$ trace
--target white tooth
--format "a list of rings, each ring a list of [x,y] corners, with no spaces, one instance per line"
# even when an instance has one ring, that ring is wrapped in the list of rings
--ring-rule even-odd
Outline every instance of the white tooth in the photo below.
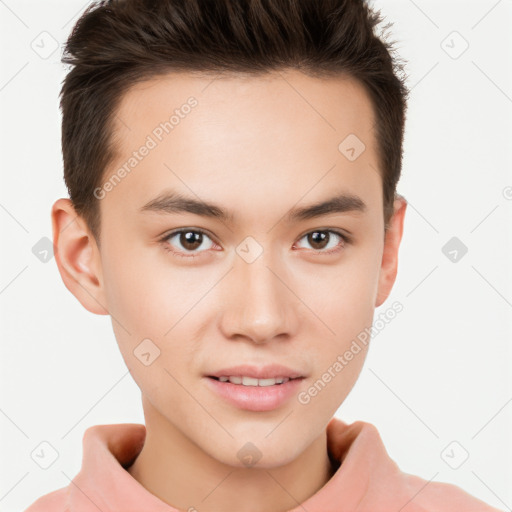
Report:
[[[278,380],[273,378],[270,378],[266,379],[261,379],[258,381],[258,385],[261,386],[268,386],[275,385],[277,381]]]
[[[258,379],[244,376],[242,378],[242,384],[246,386],[258,386]]]
[[[282,377],[262,379],[258,379],[246,376],[231,376],[227,377],[223,376],[218,378],[222,382],[226,382],[228,381],[234,384],[249,386],[260,386],[262,387],[285,383],[291,379]]]

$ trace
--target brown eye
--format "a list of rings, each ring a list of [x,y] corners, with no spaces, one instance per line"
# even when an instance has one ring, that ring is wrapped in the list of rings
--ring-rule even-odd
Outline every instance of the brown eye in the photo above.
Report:
[[[313,251],[328,254],[341,250],[350,241],[346,235],[332,230],[315,230],[304,235],[301,240],[305,239]]]
[[[201,230],[195,229],[182,229],[173,232],[162,239],[162,243],[166,245],[167,250],[179,256],[190,257],[194,257],[212,247],[213,242],[207,234]],[[197,250],[201,248],[204,250]]]
[[[180,233],[178,239],[180,243],[185,249],[190,250],[194,250],[201,246],[203,239],[203,234],[198,232],[189,231],[185,231]]]
[[[327,232],[316,231],[307,235],[308,244],[309,242],[315,250],[320,250],[325,248],[329,242],[330,236]]]

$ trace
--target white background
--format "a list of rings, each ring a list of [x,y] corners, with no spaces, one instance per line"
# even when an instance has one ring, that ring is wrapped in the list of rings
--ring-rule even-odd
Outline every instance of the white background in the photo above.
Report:
[[[409,200],[396,284],[387,302],[375,311],[375,319],[397,299],[405,309],[375,336],[361,376],[337,415],[347,422],[362,420],[375,424],[390,455],[403,471],[431,480],[453,483],[497,508],[510,510],[512,506],[512,322],[512,184],[511,167],[512,71],[512,0],[449,1],[416,0],[372,1],[393,24],[390,35],[407,64],[408,84],[412,89],[408,113],[403,174],[397,190]],[[139,390],[130,377],[119,352],[108,316],[96,316],[86,311],[64,286],[53,258],[43,264],[31,250],[42,237],[51,237],[50,207],[57,198],[67,196],[62,176],[58,95],[65,70],[60,61],[61,46],[88,1],[1,0],[0,4],[1,62],[0,91],[1,121],[0,258],[1,372],[0,421],[0,511],[20,511],[40,496],[68,484],[80,469],[83,431],[91,425],[124,422],[143,422]],[[44,440],[56,448],[60,457],[47,469],[39,468],[30,454]],[[441,248],[455,236],[469,249],[457,262],[450,261]],[[457,469],[452,469],[440,455],[455,440],[454,458],[466,450],[470,457]],[[55,38],[56,52],[44,59],[33,48],[43,37],[47,51]],[[463,37],[470,47],[455,59],[463,47]]]

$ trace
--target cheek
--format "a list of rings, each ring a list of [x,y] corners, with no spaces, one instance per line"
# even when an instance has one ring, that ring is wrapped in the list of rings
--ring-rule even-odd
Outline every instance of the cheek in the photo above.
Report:
[[[137,257],[136,253],[127,251],[124,258],[113,252],[104,254],[104,278],[105,292],[114,333],[121,354],[133,378],[140,388],[145,390],[149,387],[169,386],[169,377],[162,368],[167,366],[165,361],[166,347],[166,337],[162,336],[173,326],[161,315],[161,311],[169,310],[170,305],[163,302],[161,294],[162,282],[156,281],[156,272]],[[158,285],[155,289],[155,281]]]
[[[179,383],[185,382],[194,357],[196,346],[190,338],[190,325],[186,313],[190,308],[175,290],[170,289],[168,283],[176,283],[161,276],[155,268],[147,268],[143,273],[139,267],[126,261],[122,268],[112,267],[106,279],[109,283],[108,296],[113,329],[120,352],[133,379],[151,403],[170,414],[175,410],[181,410],[187,397]]]
[[[127,366],[135,370],[134,378],[138,382],[152,374],[147,384],[151,386],[165,384],[159,389],[168,389],[171,378],[165,369],[182,379],[181,375],[194,359],[198,327],[194,316],[200,308],[197,304],[201,295],[207,293],[208,283],[200,286],[191,286],[190,276],[182,271],[165,264],[165,256],[157,255],[158,263],[155,258],[155,252],[148,261],[148,251],[133,251],[124,253],[129,255],[121,260],[116,253],[105,254],[104,278],[107,301],[117,342]],[[145,359],[154,360],[146,367],[142,368],[142,354],[148,354]]]
[[[330,329],[325,329],[327,336],[337,341],[338,348],[343,348],[339,345],[355,336],[372,322],[375,304],[375,298],[379,274],[379,259],[374,247],[367,250],[353,250],[348,258],[336,266],[325,268],[316,273],[314,280],[310,276],[307,281],[308,287],[303,289],[305,301],[318,316]],[[311,286],[311,282],[317,282],[315,287]]]
[[[325,334],[310,337],[315,339],[321,338],[322,350],[318,351],[318,346],[312,347],[312,353],[318,354],[315,379],[319,380],[312,393],[317,393],[311,403],[322,403],[325,408],[337,407],[348,394],[355,383],[364,364],[370,341],[370,330],[373,320],[376,288],[379,272],[379,251],[369,243],[367,247],[361,247],[336,268],[332,267],[322,277],[317,275],[318,286],[305,300],[319,318],[317,333],[321,332]]]
[[[103,265],[104,273],[104,283],[109,312],[130,331],[146,336],[152,335],[161,336],[172,327],[172,320],[181,310],[180,283],[161,262],[162,255],[158,253],[159,248],[152,249],[132,247],[123,249],[123,244],[119,243],[114,247],[105,248]]]

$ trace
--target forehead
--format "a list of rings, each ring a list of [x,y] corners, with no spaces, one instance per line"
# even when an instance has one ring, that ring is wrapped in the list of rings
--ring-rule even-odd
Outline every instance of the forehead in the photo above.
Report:
[[[325,192],[344,190],[356,194],[374,195],[369,201],[379,202],[380,186],[374,128],[374,113],[368,94],[358,82],[349,77],[313,78],[296,71],[282,71],[264,75],[203,75],[188,73],[170,73],[135,85],[122,97],[115,119],[116,158],[105,175],[105,180],[144,145],[152,148],[130,168],[129,176],[110,194],[109,201],[119,199],[121,190],[126,203],[139,207],[167,188],[236,206],[237,199],[246,198],[238,206],[248,208],[247,200],[269,205],[287,196],[293,205],[308,194],[312,202]]]
[[[137,136],[137,132],[131,133],[133,126],[139,131],[148,132],[154,127],[153,122],[168,120],[174,112],[184,106],[192,97],[197,101],[199,108],[194,108],[192,119],[187,124],[195,123],[194,129],[202,125],[207,129],[216,129],[219,135],[229,135],[233,138],[244,134],[230,129],[237,126],[243,127],[245,135],[249,131],[262,137],[266,132],[271,138],[285,126],[289,131],[281,134],[280,140],[286,140],[288,134],[296,136],[300,130],[308,139],[315,133],[321,138],[336,134],[334,141],[343,136],[350,128],[369,144],[374,122],[374,114],[370,99],[362,85],[354,79],[345,75],[331,78],[313,78],[295,70],[286,70],[257,75],[237,73],[224,74],[180,72],[157,76],[132,86],[122,97],[115,118],[115,130],[127,142],[133,142],[130,136]],[[296,123],[297,130],[291,130],[290,121]],[[310,130],[304,130],[308,125],[312,126]],[[202,130],[197,136],[204,135]]]

